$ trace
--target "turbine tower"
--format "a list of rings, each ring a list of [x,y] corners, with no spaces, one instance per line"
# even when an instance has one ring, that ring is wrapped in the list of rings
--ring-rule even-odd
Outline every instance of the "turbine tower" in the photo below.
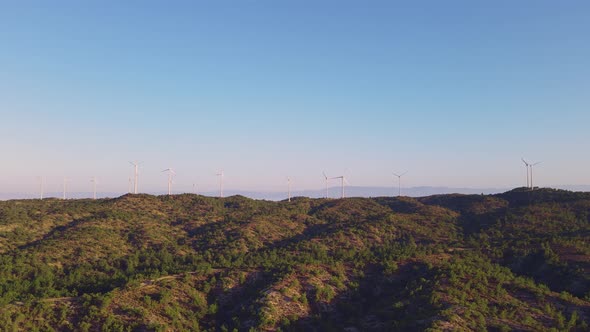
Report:
[[[128,193],[130,194],[132,190],[132,179],[130,176],[128,179]]]
[[[137,194],[138,192],[138,168],[140,164],[139,162],[135,161],[133,162],[129,162],[130,164],[134,166],[134,194]]]
[[[288,202],[291,202],[291,178],[289,177],[287,177],[288,189]]]
[[[538,162],[530,164],[530,180],[531,190],[534,190],[533,179],[533,167],[541,163],[542,162]]]
[[[323,175],[325,179],[325,197],[326,199],[329,198],[328,187],[329,177],[325,174],[327,173],[323,172]]]
[[[332,179],[341,179],[341,198],[344,198],[345,196],[345,191],[344,187],[345,183],[348,184],[349,184],[344,175],[340,176],[331,178]]]
[[[67,182],[70,180],[68,179],[64,176],[63,179],[63,195],[62,197],[64,201],[66,198],[67,186]]]
[[[220,172],[215,175],[219,176],[219,188],[220,198],[223,198],[223,185],[224,173],[222,169]]]
[[[45,177],[43,176],[38,176],[39,183],[40,187],[40,200],[42,200],[44,195],[44,187]]]
[[[394,176],[398,177],[398,197],[401,196],[401,177],[407,173],[407,170],[406,172],[399,174],[393,173]]]
[[[163,172],[168,172],[168,196],[171,196],[171,186],[173,177],[176,173],[175,172],[172,168],[169,168],[162,171]]]
[[[541,163],[542,162],[531,163],[527,162],[524,158],[521,158],[521,159],[525,165],[527,172],[527,188],[534,190],[533,179],[533,167]]]
[[[523,158],[521,158],[521,159],[525,165],[526,170],[527,182],[526,181],[527,185],[527,188],[530,188],[529,175],[529,170],[530,164]]]
[[[93,176],[90,181],[91,182],[93,183],[93,199],[96,200],[97,198],[96,193],[96,189],[97,181],[96,176]]]

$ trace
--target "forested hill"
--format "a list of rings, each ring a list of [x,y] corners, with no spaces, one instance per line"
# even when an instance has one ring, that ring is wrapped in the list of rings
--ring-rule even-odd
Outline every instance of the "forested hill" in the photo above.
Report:
[[[171,196],[127,195],[114,199],[90,200],[17,200],[0,202],[0,330],[81,331],[357,331],[554,330],[588,331],[590,322],[590,194],[546,189],[532,191],[517,189],[499,195],[439,195],[420,198],[396,197],[328,199],[295,198],[290,202],[257,201],[238,196],[220,199],[187,194]]]

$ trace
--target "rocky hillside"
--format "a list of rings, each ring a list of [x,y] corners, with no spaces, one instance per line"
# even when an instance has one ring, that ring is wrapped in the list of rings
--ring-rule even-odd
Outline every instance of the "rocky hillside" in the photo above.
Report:
[[[237,196],[222,199],[192,195],[161,196],[127,195],[112,200],[19,200],[0,202],[0,330],[83,331],[358,331],[553,330],[588,331],[590,319],[590,194],[545,189],[532,192],[517,189],[498,195],[442,195],[425,197],[321,199],[296,198],[290,202],[259,201]]]

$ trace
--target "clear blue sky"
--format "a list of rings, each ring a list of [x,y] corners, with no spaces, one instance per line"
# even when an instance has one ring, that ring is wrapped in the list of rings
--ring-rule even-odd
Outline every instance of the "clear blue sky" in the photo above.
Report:
[[[87,190],[89,177],[97,174],[105,191],[126,191],[131,159],[143,161],[141,191],[165,190],[166,176],[159,171],[170,166],[177,169],[176,189],[188,189],[195,182],[201,191],[216,188],[215,171],[225,169],[228,189],[283,190],[287,174],[294,178],[294,189],[322,188],[322,170],[334,176],[346,172],[352,185],[392,185],[391,171],[408,170],[407,186],[509,187],[523,185],[526,177],[519,157],[545,161],[535,172],[539,185],[590,184],[590,3],[586,1],[211,1],[136,1],[3,1],[0,6],[0,148],[3,154],[0,176],[0,191],[35,191],[35,176],[44,175],[55,188],[64,174],[73,179],[73,190]]]

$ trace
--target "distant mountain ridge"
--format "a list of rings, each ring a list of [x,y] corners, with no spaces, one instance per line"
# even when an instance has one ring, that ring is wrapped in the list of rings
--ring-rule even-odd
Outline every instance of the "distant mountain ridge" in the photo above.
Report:
[[[513,189],[506,187],[485,187],[479,188],[457,187],[435,186],[420,186],[416,187],[402,188],[402,196],[415,197],[420,197],[444,194],[496,194],[505,192]],[[346,186],[345,191],[345,197],[375,197],[398,196],[398,191],[397,187],[352,186]],[[287,199],[287,193],[279,191],[259,191],[239,190],[225,189],[223,195],[228,196],[239,195],[254,199],[261,199],[277,201]],[[34,199],[39,198],[39,193],[32,193],[13,192],[9,193],[0,193],[0,200],[23,199]],[[321,198],[325,197],[325,189],[319,190],[308,190],[292,191],[291,197],[298,197]],[[590,185],[558,185],[550,188],[574,191],[586,192],[590,192]],[[74,199],[91,198],[93,194],[90,192],[72,192],[67,194],[67,199]],[[97,198],[110,198],[122,196],[127,193],[117,192],[97,192]],[[328,189],[330,198],[338,198],[341,194],[341,187],[337,186],[333,186]],[[62,198],[62,192],[49,192],[44,194],[44,198]],[[201,195],[215,197],[219,194],[216,190],[197,193]],[[150,191],[146,194],[161,195],[165,195],[166,191]],[[174,194],[188,193],[189,192],[173,191]]]

